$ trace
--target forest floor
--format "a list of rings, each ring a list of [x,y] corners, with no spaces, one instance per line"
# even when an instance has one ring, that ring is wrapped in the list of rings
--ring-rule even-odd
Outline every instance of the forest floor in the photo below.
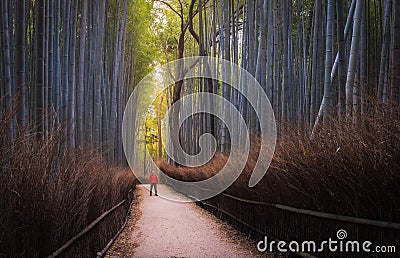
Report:
[[[167,200],[159,196],[150,196],[147,188],[143,185],[138,185],[136,192],[137,201],[132,207],[130,218],[126,227],[109,251],[106,257],[267,257],[260,254],[257,250],[256,243],[250,240],[244,235],[193,203],[181,203]],[[164,194],[169,196],[173,195],[177,198],[186,198],[165,185],[158,184],[158,193],[164,196]],[[273,257],[273,254],[267,254],[268,257]]]

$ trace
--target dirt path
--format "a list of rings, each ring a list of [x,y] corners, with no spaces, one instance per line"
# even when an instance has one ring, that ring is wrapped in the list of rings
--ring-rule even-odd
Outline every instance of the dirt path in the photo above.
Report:
[[[179,203],[167,200],[154,196],[150,197],[147,189],[143,186],[139,185],[137,188],[138,203],[134,205],[132,217],[123,233],[119,237],[111,249],[108,253],[107,257],[254,257],[259,255],[255,243],[251,243],[241,234],[206,211],[200,208],[193,203]],[[159,185],[159,193],[166,193],[175,195],[180,198],[186,198],[164,185]]]

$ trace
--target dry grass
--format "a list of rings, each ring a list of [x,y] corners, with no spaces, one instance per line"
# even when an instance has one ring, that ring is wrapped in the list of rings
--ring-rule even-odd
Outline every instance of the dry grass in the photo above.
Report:
[[[279,137],[272,162],[264,178],[253,188],[248,188],[248,182],[259,154],[259,145],[257,140],[253,138],[250,156],[234,161],[238,165],[247,159],[244,170],[234,184],[227,189],[226,193],[245,199],[281,204],[299,208],[363,218],[395,222],[400,223],[400,117],[379,112],[374,116],[365,117],[363,123],[356,125],[336,122],[331,128],[320,127],[312,141],[302,128],[288,126],[284,136]],[[331,237],[335,238],[338,229],[346,229],[351,239],[389,245],[393,245],[399,237],[399,230],[371,226],[335,220],[329,220],[288,211],[269,206],[264,206],[233,200],[224,195],[219,195],[204,202],[219,209],[207,207],[216,215],[228,221],[241,230],[252,235],[257,242],[265,235],[287,241],[324,241]],[[216,174],[226,165],[227,157],[218,152],[209,163],[197,168],[175,167],[161,161],[157,162],[161,170],[171,177],[186,181],[201,181]],[[188,192],[193,196],[200,194],[201,190],[188,185],[183,191]],[[332,257],[332,253],[325,252],[314,255],[323,257]],[[357,257],[357,254],[350,254],[343,257]],[[334,255],[342,257],[344,253],[338,253]],[[245,222],[249,227],[237,222]],[[257,229],[261,234],[249,229]]]
[[[66,152],[61,158],[57,158],[60,138],[56,132],[48,141],[38,141],[36,136],[27,129],[19,133],[15,142],[11,144],[8,137],[8,125],[13,113],[3,113],[0,118],[0,194],[1,198],[0,207],[0,257],[43,257],[50,254],[79,232],[100,215],[128,196],[128,192],[135,188],[136,180],[129,169],[108,167],[101,156],[89,150],[75,150]],[[126,203],[108,217],[63,254],[66,257],[91,257],[103,248],[123,223],[130,203]]]
[[[300,208],[366,218],[400,222],[400,120],[382,111],[378,111],[372,116],[365,117],[363,122],[356,125],[349,123],[338,123],[338,119],[334,119],[334,125],[328,129],[323,127],[319,129],[312,141],[303,128],[291,127],[277,142],[275,155],[266,175],[255,188],[249,188],[247,184],[258,156],[257,141],[253,141],[253,147],[245,168],[238,180],[226,192],[244,198],[288,205]],[[200,181],[215,175],[226,163],[227,157],[219,153],[207,164],[198,168],[174,167],[161,161],[158,162],[160,169],[170,176],[185,181]]]

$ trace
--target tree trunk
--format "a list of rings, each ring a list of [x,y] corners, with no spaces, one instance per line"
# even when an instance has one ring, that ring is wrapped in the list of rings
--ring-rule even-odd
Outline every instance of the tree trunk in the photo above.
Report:
[[[332,64],[333,42],[333,34],[334,12],[334,0],[328,0],[327,23],[326,46],[325,69],[324,95],[323,105],[323,117],[324,125],[329,125],[329,117],[332,105],[332,91],[331,76]]]
[[[378,99],[382,101],[383,101],[383,92],[384,88],[385,78],[387,74],[386,72],[386,68],[388,63],[389,47],[390,37],[390,17],[392,9],[392,0],[387,0],[385,1],[384,28],[384,32],[382,48],[381,53],[381,57],[379,74],[378,91]]]
[[[81,145],[84,143],[84,92],[85,60],[86,40],[87,22],[88,0],[82,0],[81,21],[79,49],[79,59],[78,70],[79,68],[78,74],[77,99],[77,134],[78,144]],[[97,63],[98,65],[102,64]]]
[[[273,9],[274,33],[273,35],[274,39],[274,47],[273,51],[274,55],[273,54],[274,62],[274,67],[273,84],[274,82],[273,91],[273,108],[274,112],[278,119],[278,123],[280,120],[280,109],[279,107],[280,103],[280,98],[279,89],[281,86],[280,70],[279,55],[279,34],[278,13],[278,6],[280,1],[279,0],[275,0],[274,3]]]
[[[392,34],[393,40],[393,44],[391,54],[392,61],[391,74],[392,101],[397,104],[400,102],[399,98],[400,76],[400,0],[393,0],[393,15],[392,13],[393,21],[393,30]]]
[[[338,65],[338,99],[339,113],[342,113],[345,109],[345,95],[346,73],[346,51],[344,31],[344,13],[343,0],[336,0],[337,20],[337,28],[338,48],[338,52],[337,56],[338,62],[333,65]],[[331,75],[331,83],[333,81]]]
[[[78,7],[78,0],[72,0],[72,7],[71,28],[70,52],[69,57],[69,66],[70,64],[69,72],[69,86],[68,93],[69,91],[68,100],[68,126],[67,124],[68,132],[68,145],[71,149],[75,148],[76,142],[76,138],[75,140],[76,134],[76,33],[77,29]]]
[[[352,38],[351,45],[348,70],[346,84],[346,111],[347,115],[351,115],[352,105],[353,89],[357,63],[359,46],[360,30],[361,21],[362,15],[362,5],[361,0],[357,0],[355,13],[353,27],[353,34]]]
[[[26,65],[27,61],[26,56],[27,51],[26,32],[26,0],[22,1],[17,1],[16,6],[15,38],[16,52],[17,54],[15,58],[16,79],[16,83],[20,97],[18,104],[18,126],[25,126],[27,121],[27,95],[26,72]]]
[[[274,49],[274,35],[273,14],[273,1],[264,0],[268,2],[268,10],[267,14],[268,26],[267,24],[268,31],[267,36],[268,42],[267,67],[268,71],[267,72],[267,83],[266,81],[267,87],[266,85],[267,91],[267,96],[268,96],[271,103],[272,104],[273,104],[272,97],[273,97],[272,93],[273,89],[273,71],[274,65],[273,61]]]
[[[104,80],[103,78],[104,74],[104,64],[103,55],[104,51],[105,31],[105,25],[106,5],[105,1],[100,1],[99,11],[98,40],[97,46],[98,50],[95,55],[95,61],[98,66],[95,73],[95,82],[93,86],[94,90],[94,95],[93,126],[94,130],[93,135],[94,142],[96,147],[104,147],[108,146],[97,146],[98,144],[102,144],[102,136],[107,134],[102,132],[108,132],[109,116],[107,109],[109,107],[109,103],[108,99],[104,93],[106,92]],[[102,112],[102,104],[105,107]],[[103,124],[102,117],[104,121]]]
[[[367,90],[367,86],[368,82],[367,73],[368,73],[367,68],[368,53],[367,48],[367,9],[365,3],[363,3],[362,19],[360,31],[360,79],[359,84],[360,82],[359,100],[360,108],[359,106],[361,120],[363,118],[365,114],[365,109]]]
[[[2,29],[2,41],[3,45],[2,47],[2,51],[4,62],[4,67],[3,65],[4,73],[4,86],[5,84],[3,95],[1,97],[5,96],[5,107],[11,109],[12,112],[15,108],[12,106],[14,97],[13,93],[12,84],[12,70],[11,57],[12,53],[11,48],[11,39],[9,23],[10,9],[8,5],[8,1],[3,1],[0,3],[1,7],[2,19],[1,23],[2,25],[1,31]],[[9,125],[9,133],[10,141],[13,142],[15,137],[14,121],[11,121]]]
[[[336,77],[336,73],[338,73],[338,68],[341,61],[341,60],[345,60],[346,52],[346,47],[345,42],[347,42],[350,31],[353,21],[354,13],[356,5],[356,0],[352,0],[351,4],[347,18],[346,24],[344,28],[344,32],[338,27],[342,27],[344,18],[342,17],[344,16],[343,11],[344,7],[343,6],[343,0],[337,0],[337,6],[338,28],[338,52],[336,56],[335,62],[333,66],[331,75],[331,79],[332,83],[334,81]],[[345,50],[343,52],[344,57],[341,57],[341,53],[340,51],[339,44],[342,39],[344,41],[342,46]],[[343,80],[344,80],[343,91],[343,96],[345,96],[345,87],[346,75],[345,73]],[[342,37],[341,33],[345,33]],[[339,81],[340,79],[341,78],[339,74]]]
[[[121,12],[120,1],[118,4],[118,10],[117,27],[115,37],[115,44],[113,68],[112,78],[111,91],[110,114],[109,116],[110,120],[110,125],[108,138],[109,142],[110,162],[114,164],[115,158],[115,152],[116,132],[117,110],[117,89],[119,65],[120,64],[119,59],[120,58],[119,47],[121,43]]]
[[[162,143],[162,139],[161,116],[161,109],[163,101],[163,96],[160,100],[158,107],[157,117],[157,121],[158,137],[158,160],[162,160]]]
[[[35,82],[36,96],[36,122],[38,126],[39,137],[42,138],[45,132],[44,121],[44,108],[45,72],[45,4],[46,0],[39,0],[37,6],[37,26],[36,24],[37,42],[36,73]]]
[[[48,115],[49,113],[48,119],[50,134],[53,130],[54,122],[54,114],[55,114],[53,110],[54,106],[54,101],[55,93],[54,95],[55,87],[54,79],[55,67],[54,63],[55,61],[55,54],[54,50],[55,38],[55,19],[54,15],[55,7],[55,2],[53,1],[47,0],[48,12],[48,37],[47,46],[48,44],[47,51],[48,51],[47,56],[48,57],[47,64],[47,70],[48,75],[47,84],[47,102],[46,108],[49,108]]]
[[[320,18],[320,0],[315,0],[314,11],[314,19],[313,38],[312,43],[313,47],[312,54],[312,69],[311,73],[312,79],[311,83],[310,108],[310,124],[311,128],[314,124],[314,120],[316,111],[317,103],[316,105],[317,97],[316,91],[317,85],[317,76],[318,70],[317,72],[318,64],[318,49],[319,43],[318,45],[319,40],[318,39]]]
[[[258,48],[257,62],[256,71],[256,78],[264,90],[265,92],[266,90],[266,79],[267,57],[267,21],[268,7],[267,9],[268,0],[264,0],[262,1],[263,3],[262,8],[260,16],[261,16],[260,21],[260,36]]]
[[[65,124],[68,122],[68,112],[69,108],[68,106],[69,82],[68,78],[69,78],[69,65],[70,35],[70,25],[71,3],[69,0],[64,0],[63,11],[63,41],[62,39],[63,45],[63,49],[62,72],[62,104],[61,108],[62,116],[61,122]],[[64,130],[64,136],[63,143],[64,147],[66,147],[67,139],[67,130]]]
[[[61,10],[60,1],[62,0],[56,0],[55,3],[55,35],[54,39],[55,43],[55,63],[54,86],[54,100],[55,120],[56,126],[59,126],[62,112],[60,109],[62,105],[61,86],[61,68],[60,45],[60,33],[61,27],[60,23],[61,15]]]

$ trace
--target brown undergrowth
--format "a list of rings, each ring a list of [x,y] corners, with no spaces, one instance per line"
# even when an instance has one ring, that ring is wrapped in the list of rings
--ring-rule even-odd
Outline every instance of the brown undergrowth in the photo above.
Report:
[[[291,126],[278,139],[273,159],[264,178],[253,188],[248,188],[248,181],[258,157],[259,142],[253,138],[252,148],[245,167],[239,179],[225,192],[239,197],[247,199],[287,205],[294,207],[357,217],[400,222],[400,120],[394,116],[382,111],[372,115],[364,117],[360,123],[347,122],[343,120],[333,119],[332,126],[319,128],[311,141],[309,134],[302,128]],[[227,156],[218,152],[210,162],[198,168],[174,167],[162,161],[158,161],[159,168],[168,175],[174,178],[185,181],[200,181],[215,175],[226,164]],[[238,165],[242,160],[236,160]]]
[[[103,213],[121,201],[128,197],[129,201],[108,216],[92,230],[80,239],[62,254],[63,257],[92,257],[105,246],[118,230],[125,219],[136,183],[136,179],[131,171],[125,168],[108,167],[100,155],[88,150],[77,149],[65,152],[60,158],[59,149],[61,138],[59,133],[55,133],[47,140],[37,140],[37,135],[30,133],[29,129],[19,132],[13,144],[9,140],[9,122],[13,114],[3,113],[0,118],[0,150],[1,154],[0,159],[0,257],[43,257],[49,255],[82,230]]]

